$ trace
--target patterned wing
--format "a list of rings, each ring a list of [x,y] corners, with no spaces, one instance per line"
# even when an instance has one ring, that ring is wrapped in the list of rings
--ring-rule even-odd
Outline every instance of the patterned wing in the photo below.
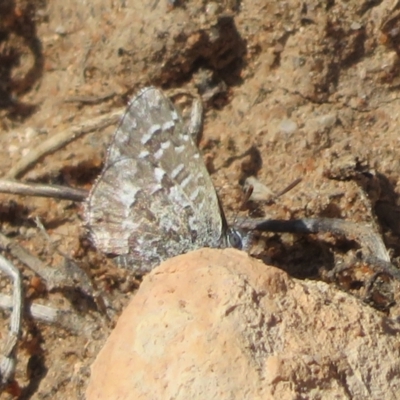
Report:
[[[86,220],[96,247],[103,252],[119,256],[117,260],[120,264],[143,272],[151,269],[164,259],[202,246],[217,247],[221,242],[221,236],[225,234],[218,199],[210,178],[197,148],[192,139],[184,128],[181,118],[171,102],[157,89],[150,87],[141,91],[130,103],[113,138],[102,173],[92,189],[86,205]]]

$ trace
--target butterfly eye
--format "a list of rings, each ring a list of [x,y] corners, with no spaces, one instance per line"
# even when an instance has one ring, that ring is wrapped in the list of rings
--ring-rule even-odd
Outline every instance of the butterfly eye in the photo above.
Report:
[[[240,250],[243,246],[242,239],[242,237],[239,232],[233,229],[229,229],[227,235],[227,241],[229,246]]]

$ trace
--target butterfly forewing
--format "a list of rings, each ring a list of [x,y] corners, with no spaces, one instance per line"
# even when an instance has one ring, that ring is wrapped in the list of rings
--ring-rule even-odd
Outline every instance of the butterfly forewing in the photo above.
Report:
[[[94,186],[89,196],[86,207],[86,218],[95,246],[101,251],[118,256],[118,261],[122,264],[139,271],[146,271],[151,269],[164,259],[200,247],[219,247],[224,240],[225,229],[216,193],[203,161],[195,144],[185,128],[181,118],[174,106],[158,89],[150,87],[143,90],[130,102],[111,143],[103,171]]]

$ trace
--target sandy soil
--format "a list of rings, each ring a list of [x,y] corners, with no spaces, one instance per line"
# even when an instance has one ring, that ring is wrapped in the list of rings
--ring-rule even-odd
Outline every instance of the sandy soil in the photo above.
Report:
[[[179,88],[188,92],[199,92],[205,104],[205,121],[200,147],[228,217],[233,219],[239,214],[272,218],[333,217],[374,224],[380,229],[395,265],[400,254],[399,192],[400,156],[398,129],[400,114],[399,82],[400,8],[394,1],[303,2],[296,0],[277,2],[228,0],[220,2],[152,0],[148,1],[128,0],[119,2],[110,0],[51,2],[10,1],[0,4],[0,174],[8,177],[20,160],[57,133],[85,124],[122,107],[139,88],[152,84],[167,90]],[[69,311],[75,316],[71,326],[46,325],[26,319],[19,347],[16,377],[21,398],[45,399],[82,398],[89,374],[89,367],[113,325],[116,317],[140,282],[127,271],[121,271],[91,247],[82,223],[82,205],[76,202],[9,195],[0,195],[1,233],[22,245],[53,268],[58,268],[64,260],[35,225],[35,218],[39,217],[57,248],[73,259],[89,274],[104,298],[113,305],[116,314],[107,318],[90,296],[85,295],[80,288],[48,291],[18,260],[12,259],[23,273],[27,302],[33,301]],[[89,189],[100,170],[115,123],[75,139],[71,131],[71,142],[47,155],[25,170],[12,176],[22,181],[50,183]],[[309,237],[264,235],[253,249],[253,253],[301,278],[323,279],[339,257],[347,260],[347,252],[357,250],[357,244],[330,235]],[[259,183],[276,193],[301,176],[302,182],[272,205],[252,204],[244,211],[239,211],[243,197],[242,185],[248,176],[256,176]],[[394,316],[398,315],[398,283],[384,280],[373,305]],[[371,274],[367,267],[336,283],[357,295],[362,295],[362,284],[354,284],[362,273]],[[10,292],[11,285],[8,279],[1,279],[1,292]],[[7,331],[4,322],[0,331],[4,339]],[[2,319],[7,322],[10,314],[2,313]],[[0,398],[11,398],[13,394],[3,393]]]

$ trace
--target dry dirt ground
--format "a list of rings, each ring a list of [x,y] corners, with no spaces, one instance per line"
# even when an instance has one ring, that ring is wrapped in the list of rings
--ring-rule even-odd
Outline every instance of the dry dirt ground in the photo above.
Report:
[[[73,127],[79,127],[124,106],[128,100],[139,88],[149,85],[200,93],[205,106],[205,121],[200,147],[228,217],[235,217],[240,209],[243,181],[254,174],[260,183],[277,192],[301,176],[302,182],[271,206],[252,204],[239,214],[277,218],[332,217],[377,224],[382,233],[395,265],[400,254],[399,158],[400,80],[400,6],[397,1],[303,1],[269,2],[258,0],[228,0],[217,2],[194,0],[135,0],[51,1],[5,0],[0,5],[0,174],[27,182],[42,182],[89,189],[100,170],[116,122],[74,139]],[[23,272],[26,301],[51,305],[74,314],[72,326],[46,325],[26,318],[19,346],[16,379],[13,392],[23,398],[45,399],[82,398],[89,375],[89,367],[114,324],[115,316],[107,319],[96,303],[78,288],[48,290],[20,262],[4,252]],[[61,266],[63,259],[35,225],[35,217],[39,218],[58,249],[72,258],[89,274],[101,293],[112,304],[117,316],[140,282],[128,272],[120,270],[91,247],[82,223],[82,205],[76,202],[9,195],[0,195],[1,233],[20,244],[53,268]],[[252,251],[272,264],[289,270],[295,277],[321,279],[333,267],[335,260],[356,249],[357,244],[327,235],[310,237],[286,235],[263,236]],[[16,166],[50,137],[67,130],[71,142],[51,152],[27,168],[16,172]],[[383,288],[373,304],[394,318],[398,316],[398,283],[382,279]],[[363,284],[358,275],[371,273],[365,268],[350,274],[338,284],[355,295],[362,295]],[[2,313],[1,335],[5,339],[9,313]],[[9,279],[0,280],[1,292],[10,292]],[[4,392],[0,398],[10,398],[14,395]]]

